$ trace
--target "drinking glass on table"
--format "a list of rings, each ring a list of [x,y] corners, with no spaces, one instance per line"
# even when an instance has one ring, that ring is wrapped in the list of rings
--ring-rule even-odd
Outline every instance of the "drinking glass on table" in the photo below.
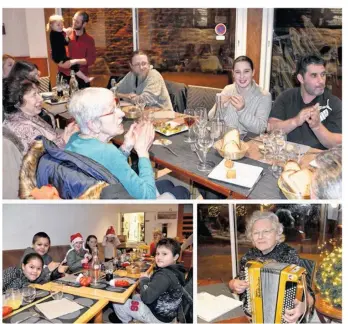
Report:
[[[200,128],[202,128],[206,126],[208,122],[207,109],[206,109],[202,107],[199,107],[195,109],[196,123],[196,125]]]
[[[272,150],[273,148],[273,160],[272,167],[271,167],[273,175],[277,178],[279,177],[282,171],[281,163],[285,161],[282,159],[282,155],[283,151],[286,146],[286,133],[277,131],[273,133]]]
[[[198,163],[197,169],[200,171],[206,172],[210,172],[213,168],[215,165],[215,163],[211,161],[207,161],[206,158],[207,154],[214,143],[214,139],[212,135],[211,128],[205,127],[204,129],[200,129],[200,130],[197,135],[197,147],[202,151],[203,155],[203,162]]]
[[[225,124],[223,120],[215,119],[217,120],[212,120],[211,125],[211,136],[213,137],[214,141],[216,141],[223,137],[225,133]]]
[[[188,134],[188,138],[185,139],[184,142],[189,143],[194,143],[195,141],[196,140],[192,138],[192,134],[191,129],[193,125],[194,125],[196,120],[195,115],[195,110],[193,109],[187,109],[183,112],[187,116],[184,116],[184,121],[186,125],[187,125],[189,129]]]
[[[63,287],[64,287],[63,283],[59,282],[54,282],[56,283],[52,283],[51,286],[50,292],[53,299],[58,300],[62,299],[64,294],[63,291]]]
[[[265,127],[261,130],[260,135],[260,140],[262,141],[263,145],[263,157],[262,161],[264,162],[267,162],[266,157],[266,147],[268,143],[269,139],[269,133],[267,131],[267,127]]]
[[[25,303],[29,303],[33,302],[36,296],[36,289],[33,287],[26,287],[22,289],[22,292],[23,300]]]
[[[18,289],[11,289],[13,288],[9,289],[5,292],[5,303],[6,305],[11,307],[14,310],[18,309],[21,305],[23,300],[23,296],[20,290]]]
[[[66,79],[63,79],[62,81],[63,97],[66,99],[70,98],[69,97],[69,89],[70,91],[69,85]]]

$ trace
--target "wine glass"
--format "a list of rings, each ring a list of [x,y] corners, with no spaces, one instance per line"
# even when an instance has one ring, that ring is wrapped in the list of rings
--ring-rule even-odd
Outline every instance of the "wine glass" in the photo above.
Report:
[[[262,161],[267,163],[266,156],[266,147],[269,140],[269,133],[267,131],[267,127],[264,127],[261,131],[259,137],[260,135],[260,140],[262,141],[263,145],[263,157]]]
[[[22,289],[22,293],[23,299],[24,302],[29,304],[29,303],[33,302],[36,296],[36,289],[33,287],[26,287]]]
[[[213,137],[214,141],[216,141],[223,137],[223,136],[225,132],[225,124],[223,120],[213,120],[211,123],[211,136]]]
[[[193,109],[186,109],[183,113],[187,116],[184,116],[184,121],[186,125],[187,125],[189,129],[188,134],[188,138],[185,139],[184,142],[189,143],[194,143],[195,141],[196,140],[191,137],[191,129],[196,120],[195,115],[195,110]]]
[[[18,289],[11,289],[13,288],[9,289],[5,292],[5,301],[6,305],[11,307],[14,310],[18,309],[21,305],[23,300],[23,297],[21,291]]]
[[[51,287],[50,292],[53,299],[58,300],[62,299],[64,294],[63,291],[63,287],[64,287],[63,283],[59,282],[55,282],[57,283],[51,283]]]
[[[211,161],[207,161],[206,158],[207,154],[214,143],[214,139],[211,133],[211,128],[206,127],[206,128],[200,130],[198,134],[197,141],[198,148],[202,151],[203,155],[203,162],[198,163],[197,169],[200,171],[206,172],[210,172],[213,168],[215,165],[215,163]]]
[[[202,107],[199,107],[195,109],[195,116],[197,117],[196,119],[196,123],[199,128],[202,128],[206,126],[208,122],[207,109],[206,109]]]
[[[282,152],[286,146],[286,134],[283,132],[278,130],[274,132],[274,138],[272,142],[273,150],[274,154],[272,166],[272,171],[273,175],[277,178],[279,177],[282,171],[281,162],[283,161],[284,163],[284,159],[282,157]]]

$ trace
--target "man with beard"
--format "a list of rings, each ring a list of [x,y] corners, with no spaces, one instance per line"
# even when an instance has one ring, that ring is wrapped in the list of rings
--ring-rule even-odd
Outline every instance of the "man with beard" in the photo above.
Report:
[[[336,97],[325,87],[326,78],[325,61],[316,55],[308,55],[300,59],[298,63],[296,72],[297,78],[301,85],[300,88],[289,89],[278,96],[270,113],[269,122],[270,130],[281,129],[287,134],[287,140],[293,142],[310,146],[310,147],[322,149],[330,148],[342,143],[342,101]]]
[[[135,51],[132,55],[130,62],[131,71],[123,78],[117,86],[117,89],[119,97],[124,99],[133,103],[137,103],[140,99],[144,102],[145,106],[159,107],[165,110],[173,110],[173,108],[167,88],[161,74],[150,65],[148,55],[142,51]]]
[[[83,11],[79,11],[75,13],[73,20],[73,32],[70,36],[69,35],[70,39],[68,47],[69,51],[69,56],[71,59],[75,59],[79,60],[75,63],[80,65],[80,71],[88,76],[88,67],[94,63],[96,59],[96,51],[94,39],[88,34],[85,29],[87,24],[89,20],[89,15]],[[70,69],[66,69],[59,67],[59,72],[69,83],[70,79]],[[86,83],[83,80],[76,76],[80,89],[85,88],[90,86],[90,82]]]

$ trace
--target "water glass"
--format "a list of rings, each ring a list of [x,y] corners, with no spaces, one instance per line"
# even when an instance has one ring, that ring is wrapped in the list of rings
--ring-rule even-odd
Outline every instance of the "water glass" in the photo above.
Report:
[[[33,287],[26,287],[22,289],[22,292],[23,300],[25,303],[29,303],[33,302],[36,296],[36,289]]]
[[[214,139],[212,136],[211,132],[211,128],[206,127],[205,129],[201,129],[198,134],[197,139],[197,143],[199,150],[201,150],[203,154],[203,162],[198,163],[197,169],[200,171],[206,172],[210,172],[212,170],[215,165],[215,163],[211,161],[207,161],[206,158],[207,154],[214,143]]]
[[[64,283],[59,282],[52,284],[51,283],[51,288],[50,292],[53,299],[58,300],[62,299],[64,294],[63,289],[64,285],[62,284]]]
[[[18,289],[11,289],[13,288],[9,289],[5,292],[5,304],[8,306],[12,307],[13,311],[14,310],[18,309],[21,305],[23,300],[23,296],[20,290]]]
[[[196,125],[200,128],[204,128],[207,124],[208,122],[207,109],[203,107],[199,107],[195,109],[196,123]]]
[[[195,114],[195,110],[193,109],[186,109],[184,112],[185,115],[184,120],[185,124],[187,125],[189,129],[188,134],[188,138],[185,139],[184,142],[189,143],[194,143],[195,141],[196,140],[192,138],[192,127],[195,123],[196,121]]]

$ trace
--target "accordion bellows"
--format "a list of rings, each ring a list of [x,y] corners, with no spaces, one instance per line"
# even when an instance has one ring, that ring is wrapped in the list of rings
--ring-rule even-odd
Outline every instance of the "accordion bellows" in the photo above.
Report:
[[[292,309],[294,306],[294,298],[302,301],[304,289],[304,285],[306,285],[306,272],[305,268],[293,264],[279,263],[273,261],[269,262],[248,261],[245,270],[245,280],[249,283],[249,287],[246,292],[247,294],[247,301],[245,305],[245,310],[252,318],[252,323],[286,323],[283,318],[285,309]]]

